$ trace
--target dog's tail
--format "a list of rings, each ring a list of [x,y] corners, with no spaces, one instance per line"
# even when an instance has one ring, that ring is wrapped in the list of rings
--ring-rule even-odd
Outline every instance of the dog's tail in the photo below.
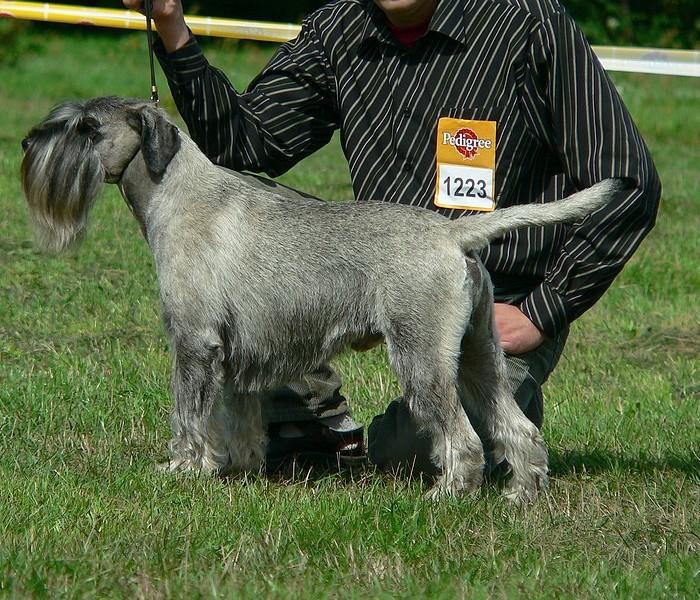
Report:
[[[492,212],[466,216],[450,222],[449,226],[453,227],[460,244],[465,251],[477,250],[486,246],[493,240],[514,229],[531,226],[542,226],[577,221],[604,206],[620,191],[627,187],[627,180],[619,178],[617,179],[608,179],[558,201],[541,204],[516,205]]]

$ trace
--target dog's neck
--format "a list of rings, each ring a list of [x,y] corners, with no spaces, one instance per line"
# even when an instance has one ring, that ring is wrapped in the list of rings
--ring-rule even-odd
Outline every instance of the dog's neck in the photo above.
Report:
[[[175,207],[171,206],[184,198],[197,196],[196,191],[201,186],[200,180],[206,181],[208,172],[216,171],[216,167],[200,152],[176,153],[162,178],[157,181],[151,176],[142,153],[138,150],[124,171],[118,184],[121,194],[140,226],[146,241],[151,245],[152,230],[157,227],[156,222],[165,217]],[[196,145],[188,137],[183,136],[182,143]],[[187,194],[188,189],[192,189],[192,195]]]
[[[158,185],[152,181],[148,173],[143,156],[139,150],[124,171],[117,185],[127,205],[138,222],[148,243],[148,214],[152,199],[156,196],[156,189]]]

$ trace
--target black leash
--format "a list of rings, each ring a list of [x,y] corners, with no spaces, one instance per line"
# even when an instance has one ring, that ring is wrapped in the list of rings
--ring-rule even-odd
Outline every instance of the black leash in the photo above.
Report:
[[[151,87],[151,96],[150,101],[157,106],[159,102],[158,89],[157,91],[154,63],[154,53],[153,48],[151,16],[152,10],[152,0],[145,0],[145,5],[146,25],[150,67]]]

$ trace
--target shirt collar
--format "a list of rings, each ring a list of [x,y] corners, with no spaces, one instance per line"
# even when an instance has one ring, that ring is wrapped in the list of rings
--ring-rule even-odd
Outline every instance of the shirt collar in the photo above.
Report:
[[[438,0],[428,31],[433,31],[444,35],[462,44],[466,44],[466,39],[464,23],[464,16],[475,0]],[[372,0],[366,0],[368,14],[361,37],[362,42],[371,39],[386,43],[397,44],[396,40],[386,25],[385,16]]]

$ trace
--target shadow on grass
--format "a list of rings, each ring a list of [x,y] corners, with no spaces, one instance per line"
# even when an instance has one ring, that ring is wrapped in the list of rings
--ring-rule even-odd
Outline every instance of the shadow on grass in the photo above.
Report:
[[[263,475],[269,480],[278,484],[291,484],[295,483],[314,484],[330,479],[339,484],[356,486],[375,485],[381,482],[407,487],[417,486],[426,490],[434,483],[434,477],[417,471],[408,467],[381,470],[365,458],[352,463],[340,463],[331,459],[325,460],[292,460],[266,467]]]
[[[700,480],[700,457],[670,454],[659,459],[650,457],[644,453],[640,453],[638,457],[625,456],[604,450],[593,450],[589,452],[550,452],[550,475],[558,476],[589,474],[620,473],[646,474],[663,471],[675,471]],[[346,465],[309,461],[290,461],[267,470],[266,478],[278,483],[306,482],[315,483],[330,477],[346,484],[356,484],[366,480],[388,479],[408,485],[421,484],[429,487],[433,480],[431,476],[421,474],[408,469],[384,472],[368,462]],[[498,469],[487,478],[488,482],[498,487],[508,476],[506,468]]]
[[[7,255],[21,255],[23,256],[35,254],[39,254],[35,249],[31,240],[27,239],[20,240],[8,239],[0,239],[0,252]]]
[[[636,457],[625,456],[604,450],[592,450],[588,452],[562,452],[550,451],[550,474],[555,475],[580,474],[580,473],[595,474],[610,472],[650,473],[660,471],[677,471],[695,478],[700,478],[700,456],[683,456],[676,454],[670,454],[661,458],[651,457],[642,452]]]

